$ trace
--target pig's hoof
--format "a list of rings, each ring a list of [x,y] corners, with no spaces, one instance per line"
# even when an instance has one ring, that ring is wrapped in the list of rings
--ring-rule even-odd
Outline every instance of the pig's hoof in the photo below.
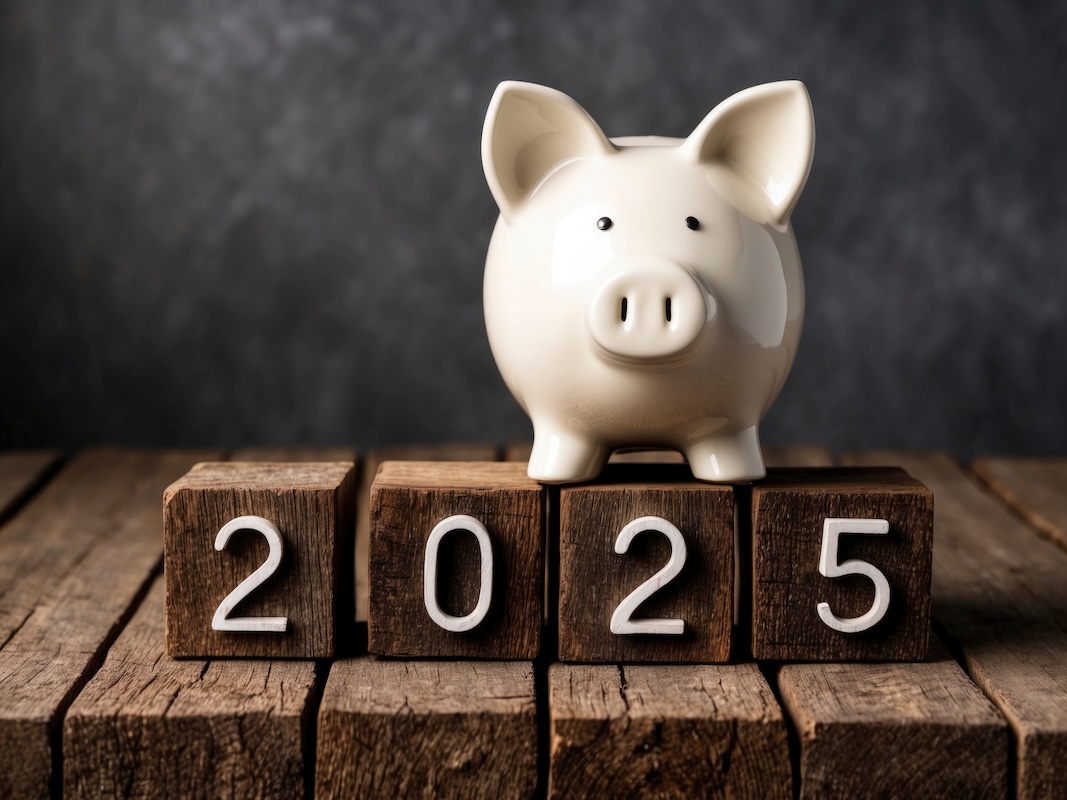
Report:
[[[745,483],[761,479],[767,475],[761,451],[756,428],[752,427],[732,436],[709,439],[698,443],[687,449],[686,454],[694,477],[702,481],[722,483]]]
[[[543,483],[575,483],[591,480],[599,475],[607,459],[606,447],[580,439],[557,434],[550,434],[543,436],[535,435],[535,441],[528,467],[528,477]]]

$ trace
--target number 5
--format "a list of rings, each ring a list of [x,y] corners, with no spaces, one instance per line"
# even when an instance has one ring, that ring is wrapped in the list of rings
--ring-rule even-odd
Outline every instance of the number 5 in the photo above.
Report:
[[[833,614],[827,602],[820,602],[817,606],[818,613],[823,622],[832,629],[845,633],[859,633],[871,628],[883,619],[889,607],[890,599],[890,586],[884,574],[874,565],[858,559],[851,559],[838,564],[839,536],[844,533],[876,535],[886,535],[889,531],[889,521],[878,519],[853,519],[825,518],[819,567],[819,573],[828,578],[834,578],[852,574],[865,575],[875,584],[875,597],[871,608],[863,615],[853,618],[840,618]]]

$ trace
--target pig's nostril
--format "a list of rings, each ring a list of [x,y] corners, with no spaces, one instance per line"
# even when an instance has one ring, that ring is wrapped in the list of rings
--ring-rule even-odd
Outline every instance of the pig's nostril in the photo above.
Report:
[[[672,318],[672,301],[670,297],[665,298],[665,318],[667,322],[670,322]]]
[[[625,322],[627,318],[628,299],[624,296],[621,301],[621,321]]]

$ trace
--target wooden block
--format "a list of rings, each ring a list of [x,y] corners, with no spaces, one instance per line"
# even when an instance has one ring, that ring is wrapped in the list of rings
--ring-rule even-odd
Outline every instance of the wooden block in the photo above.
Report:
[[[932,488],[936,496],[933,571],[933,605],[935,617],[960,650],[968,673],[1006,716],[1013,729],[1016,750],[1015,793],[1018,798],[1067,797],[1067,649],[1067,555],[1054,544],[1042,538],[964,471],[955,459],[943,453],[880,451],[846,455],[842,461],[851,464],[897,464]]]
[[[565,662],[724,662],[730,659],[734,603],[734,493],[731,487],[693,481],[687,465],[609,465],[597,483],[560,488],[559,570],[559,658]],[[677,571],[631,613],[619,609],[638,600],[637,589],[669,564]],[[613,619],[628,629],[648,627],[648,620],[667,621],[666,633],[612,632]],[[632,543],[620,554],[621,541],[632,535]],[[671,537],[684,543],[676,547]]]
[[[762,675],[754,664],[633,666],[553,664],[548,674],[551,738],[549,797],[558,798],[689,797],[788,798],[792,796],[788,737],[781,710]]]
[[[315,664],[307,661],[237,660],[173,660],[164,653],[163,618],[163,580],[159,580],[109,652],[105,662],[72,705],[63,726],[63,794],[69,798],[126,797],[218,797],[237,798],[302,797],[305,791],[306,751],[314,726]]]
[[[522,464],[502,462],[386,462],[380,467],[371,492],[370,602],[368,634],[370,652],[392,656],[443,656],[506,659],[533,659],[539,653],[542,612],[545,488],[527,477]],[[427,564],[436,562],[437,581],[425,581]],[[485,529],[478,534],[471,520],[447,521],[456,516],[471,517]],[[436,622],[431,616],[438,607],[443,613]]]
[[[352,640],[351,544],[354,533],[355,468],[352,462],[318,463],[274,463],[226,462],[199,464],[164,494],[164,537],[167,586],[167,646],[169,654],[180,657],[238,656],[325,658]],[[273,564],[276,550],[281,560],[228,615],[223,608],[240,598],[235,589],[264,564]],[[232,523],[243,516],[260,518],[259,522]]]
[[[900,470],[787,469],[770,471],[764,481],[752,487],[752,652],[756,659],[811,661],[854,660],[921,660],[927,655],[930,620],[930,571],[933,499],[930,490]],[[863,574],[834,575],[863,568],[873,577]]]
[[[1067,550],[1067,458],[990,458],[975,459],[972,466],[976,474],[1006,503],[1042,534],[1054,542],[1062,549]]]
[[[1010,756],[1009,728],[1001,715],[934,637],[929,660],[922,663],[845,663],[784,665],[779,671],[778,684],[784,706],[796,726],[800,743],[801,798],[844,797],[892,798],[897,797],[1007,797]]]
[[[62,458],[58,451],[8,451],[0,453],[0,522],[7,520],[25,498],[41,485]]]
[[[370,451],[365,460],[360,475],[360,487],[358,496],[355,553],[355,582],[356,586],[355,617],[357,622],[366,623],[368,618],[369,594],[370,489],[379,467],[384,461],[497,461],[499,454],[496,445],[489,443],[436,443],[420,445],[401,445],[380,447]]]
[[[524,662],[400,662],[360,658],[334,662],[319,710],[315,797],[320,798],[378,797],[383,798],[529,798],[537,783],[538,738],[532,663]]]
[[[66,465],[0,532],[0,797],[45,798],[59,794],[60,737],[56,734],[66,709],[102,660],[117,631],[124,625],[160,566],[162,551],[160,497],[165,487],[199,461],[220,456],[216,451],[156,452],[109,449],[83,452]]]

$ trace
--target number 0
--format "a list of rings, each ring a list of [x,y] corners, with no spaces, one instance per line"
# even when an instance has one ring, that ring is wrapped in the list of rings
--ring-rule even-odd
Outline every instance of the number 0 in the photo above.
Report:
[[[224,550],[233,532],[246,529],[257,531],[267,539],[269,550],[267,560],[225,597],[216,610],[212,622],[212,629],[227,632],[284,633],[287,628],[287,617],[253,617],[233,618],[229,616],[237,605],[276,571],[282,561],[283,545],[280,531],[273,523],[260,516],[241,516],[232,520],[222,527],[216,537],[214,545],[217,551]]]
[[[825,518],[819,571],[824,577],[832,578],[853,574],[864,575],[874,583],[875,597],[871,608],[863,615],[853,618],[840,618],[833,614],[826,602],[819,602],[816,608],[822,621],[832,629],[845,633],[858,633],[870,629],[884,618],[890,604],[890,586],[884,574],[874,565],[858,559],[851,559],[838,564],[839,537],[843,533],[877,535],[886,535],[889,531],[889,521],[878,519],[853,519]]]
[[[472,630],[483,622],[489,610],[492,599],[492,588],[494,564],[491,541],[487,529],[478,519],[468,515],[454,515],[436,524],[427,541],[424,568],[424,601],[428,614],[439,627],[451,632],[464,632]],[[442,539],[449,533],[464,530],[472,532],[478,541],[480,552],[480,589],[477,604],[471,613],[461,617],[448,614],[440,607],[437,596],[437,579],[439,550]]]

